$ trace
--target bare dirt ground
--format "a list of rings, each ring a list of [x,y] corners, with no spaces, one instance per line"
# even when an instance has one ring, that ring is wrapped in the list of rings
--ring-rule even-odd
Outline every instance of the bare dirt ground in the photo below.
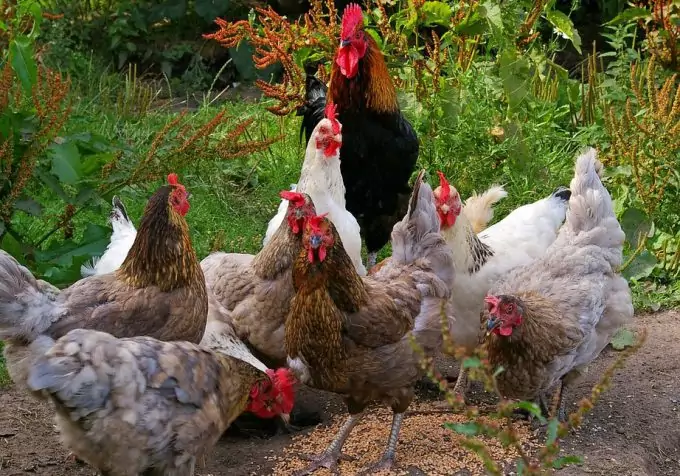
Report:
[[[635,328],[648,328],[647,343],[615,377],[612,388],[606,393],[580,429],[563,443],[565,453],[582,455],[584,464],[561,471],[564,476],[590,475],[649,476],[680,475],[680,311],[666,311],[637,317]],[[85,465],[66,460],[68,452],[59,442],[49,407],[11,388],[0,391],[0,474],[4,476],[32,475],[55,476],[90,476],[96,473]],[[303,434],[278,436],[267,439],[224,436],[197,472],[200,476],[288,475],[295,466],[295,452],[303,447],[308,450],[322,448],[344,416],[338,399],[323,393],[306,391],[302,398],[324,412],[324,424]],[[403,472],[412,475],[471,475],[484,474],[479,462],[457,444],[458,437],[440,427],[442,421],[462,421],[459,417],[448,415],[427,418],[414,414],[406,417],[398,450]],[[359,463],[342,463],[342,474],[355,474],[356,468],[377,458],[387,437],[390,415],[388,411],[379,410],[372,413],[363,426],[357,427],[347,443],[348,454],[359,458]],[[617,353],[608,348],[593,366],[585,379],[565,396],[572,405],[588,393],[605,368],[615,360]],[[468,395],[473,403],[487,399],[477,387]],[[430,405],[428,395],[421,395],[414,411]],[[527,449],[533,446],[534,438],[523,424]],[[498,457],[511,462],[513,455],[498,449]]]

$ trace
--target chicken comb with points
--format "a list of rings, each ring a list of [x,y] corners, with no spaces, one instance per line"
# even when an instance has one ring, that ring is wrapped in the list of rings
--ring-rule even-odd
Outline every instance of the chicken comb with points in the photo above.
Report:
[[[351,3],[345,7],[342,19],[341,38],[343,39],[347,39],[353,35],[359,25],[363,25],[363,16],[361,7],[355,3]]]
[[[325,117],[331,121],[333,134],[340,134],[340,124],[337,118],[338,114],[337,112],[337,108],[336,104],[330,103],[330,102],[326,104],[325,111]]]
[[[309,225],[313,231],[320,231],[320,227],[324,220],[328,214],[328,212],[322,214],[310,217],[309,222],[308,220]]]
[[[440,196],[440,200],[444,201],[448,200],[451,192],[451,188],[449,183],[445,176],[441,171],[436,171],[440,179],[440,189],[441,187]]]
[[[301,206],[305,201],[305,197],[301,193],[288,190],[282,190],[279,194],[282,199],[292,202],[296,205]]]

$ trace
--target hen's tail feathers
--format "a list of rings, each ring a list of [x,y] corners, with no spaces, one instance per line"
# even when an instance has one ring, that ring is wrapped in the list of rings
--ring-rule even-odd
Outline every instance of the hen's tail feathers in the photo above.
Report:
[[[410,264],[420,259],[427,260],[432,270],[443,282],[450,289],[453,283],[453,255],[440,233],[440,224],[431,187],[423,181],[424,170],[419,173],[415,181],[406,216],[394,226],[392,233],[392,246],[393,250],[392,259],[394,263],[403,265]]]
[[[27,268],[21,265],[10,255],[4,251],[0,250],[0,340],[7,339],[22,339],[31,342],[42,333],[46,331],[61,315],[60,306],[54,301],[59,294],[54,288],[36,280]]]
[[[565,202],[569,201],[572,193],[570,189],[566,188],[567,187],[559,186],[552,194],[552,196],[557,198]]]
[[[117,387],[123,388],[127,387],[132,393],[143,380],[141,373],[132,355],[121,346],[116,345],[116,338],[106,333],[82,329],[77,329],[70,332],[56,342],[54,346],[38,359],[32,367],[29,374],[27,384],[31,391],[50,394],[54,400],[68,409],[72,419],[76,420],[103,408],[111,393],[114,377],[111,373],[111,362],[118,362],[115,377]]]
[[[501,185],[493,185],[488,190],[481,194],[474,193],[467,199],[463,208],[463,212],[472,226],[475,233],[479,233],[486,228],[493,217],[494,212],[493,205],[507,196],[507,193]]]
[[[206,328],[202,339],[199,345],[203,347],[209,348],[248,363],[262,372],[266,372],[268,368],[265,364],[255,357],[248,347],[238,336],[231,322],[230,312],[219,302],[213,292],[209,291],[208,299],[209,303]]]
[[[595,245],[613,252],[608,259],[614,267],[620,265],[621,251],[625,236],[616,218],[611,197],[609,193],[602,183],[600,177],[603,171],[602,165],[597,158],[595,149],[590,148],[576,159],[575,174],[570,185],[571,194],[566,221],[564,227],[567,233],[578,237],[579,246],[590,245]]]

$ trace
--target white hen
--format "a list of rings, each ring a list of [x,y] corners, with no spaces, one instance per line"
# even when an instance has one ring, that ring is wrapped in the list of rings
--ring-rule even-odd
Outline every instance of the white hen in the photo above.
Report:
[[[110,220],[113,230],[110,242],[104,254],[100,258],[93,257],[90,263],[83,264],[81,267],[81,276],[86,277],[96,275],[108,274],[119,268],[123,262],[135,239],[137,231],[134,225],[128,216],[124,205],[118,196],[114,196],[112,202],[113,206],[110,216]]]
[[[366,270],[361,257],[361,244],[360,228],[356,219],[345,207],[345,188],[340,168],[340,147],[342,143],[341,125],[335,117],[335,105],[329,104],[326,108],[326,117],[317,124],[308,143],[300,177],[295,187],[296,192],[305,193],[311,197],[318,214],[328,214],[328,218],[333,222],[345,249],[352,261],[358,274],[362,276],[366,275]],[[283,220],[287,209],[288,202],[284,200],[279,207],[278,213],[270,220],[263,244],[266,245]]]
[[[484,304],[484,297],[491,286],[512,269],[529,264],[542,256],[556,238],[559,229],[565,219],[570,193],[568,189],[561,187],[548,197],[517,208],[502,220],[476,235],[465,213],[461,213],[462,206],[458,192],[440,172],[440,186],[434,191],[442,227],[442,234],[454,252],[456,275],[450,303],[450,329],[454,344],[470,351],[478,345],[480,331],[479,320]],[[465,384],[463,371],[454,391],[462,391],[461,386]]]

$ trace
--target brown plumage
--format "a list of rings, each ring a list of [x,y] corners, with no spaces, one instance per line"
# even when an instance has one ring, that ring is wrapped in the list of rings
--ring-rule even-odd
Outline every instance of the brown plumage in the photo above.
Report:
[[[343,443],[369,403],[379,401],[390,406],[395,414],[392,431],[385,455],[375,469],[392,465],[400,425],[404,412],[413,399],[413,388],[421,373],[418,354],[414,351],[411,339],[415,340],[427,355],[432,355],[441,343],[440,314],[448,296],[453,277],[453,261],[450,251],[439,234],[439,222],[434,206],[431,188],[422,182],[422,172],[416,183],[407,216],[393,228],[392,239],[394,252],[391,260],[375,275],[361,278],[356,272],[331,222],[322,216],[309,219],[302,240],[305,246],[294,263],[293,280],[296,292],[286,325],[286,348],[291,369],[296,372],[302,381],[318,388],[344,395],[351,417],[330,448],[311,465],[303,475],[321,466],[334,468]]]
[[[119,337],[148,336],[163,340],[184,340],[199,343],[205,329],[208,303],[205,281],[190,240],[184,215],[189,209],[186,190],[171,173],[171,185],[162,186],[149,200],[135,241],[121,268],[114,273],[88,277],[59,292],[53,292],[40,285],[26,268],[22,267],[8,254],[0,252],[0,337],[7,340],[8,367],[15,382],[22,383],[25,379],[26,366],[35,350],[27,346],[41,335],[56,339],[77,328],[85,328],[107,332]]]
[[[274,386],[269,385],[268,374],[237,358],[240,350],[232,348],[239,343],[234,340],[211,341],[205,348],[186,342],[163,342],[147,337],[118,339],[106,333],[77,329],[62,337],[37,360],[30,370],[28,385],[32,391],[48,398],[55,404],[62,442],[75,454],[105,475],[112,476],[154,475],[192,476],[197,458],[206,454],[234,419],[246,409],[271,405],[279,395],[279,388],[291,388],[285,370],[270,374]]]
[[[209,255],[201,263],[207,284],[221,305],[226,309],[230,321],[239,337],[252,348],[257,356],[270,366],[284,365],[286,356],[283,342],[285,322],[291,299],[294,294],[291,276],[292,265],[301,247],[302,225],[306,216],[315,215],[314,205],[308,195],[291,192],[282,192],[287,196],[297,197],[300,199],[289,201],[287,216],[266,246],[255,256],[251,255],[219,252]]]

